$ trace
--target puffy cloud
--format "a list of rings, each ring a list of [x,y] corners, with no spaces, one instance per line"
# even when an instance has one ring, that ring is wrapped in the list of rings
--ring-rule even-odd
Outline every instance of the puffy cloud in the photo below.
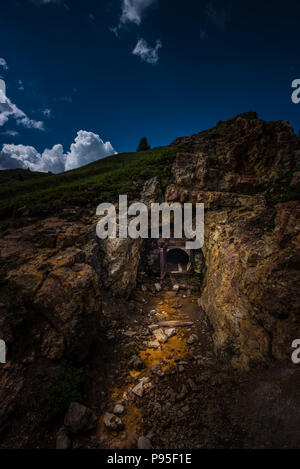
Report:
[[[150,64],[154,65],[158,63],[159,59],[158,52],[162,45],[161,41],[157,39],[155,47],[153,47],[149,46],[147,42],[142,38],[143,39],[140,39],[132,52],[133,55],[137,55],[138,56],[144,61]]]
[[[70,150],[67,154],[65,169],[68,170],[76,168],[109,155],[116,154],[116,152],[112,146],[110,142],[104,143],[102,139],[96,133],[81,130],[77,133],[77,137],[75,139],[75,143],[71,144]]]
[[[2,150],[0,160],[0,169],[9,169],[18,167],[25,168],[29,167],[32,168],[34,167],[37,160],[38,153],[34,147],[29,146],[9,144],[5,144]]]
[[[128,22],[132,22],[138,25],[141,23],[143,14],[146,9],[153,4],[155,0],[123,0],[122,8],[122,12],[120,20],[120,24],[124,24]]]
[[[115,27],[109,30],[114,33],[118,39],[119,37],[119,31],[125,24],[129,23],[133,23],[137,25],[140,25],[142,21],[142,18],[146,9],[156,2],[156,0],[122,0],[122,10],[120,19],[119,24]]]
[[[6,60],[4,58],[0,58],[0,68],[3,68],[4,70],[8,70],[8,66]]]
[[[70,151],[65,154],[62,144],[56,144],[50,149],[46,149],[40,154],[34,147],[21,145],[7,144],[3,145],[2,151],[0,153],[0,169],[22,168],[24,169],[28,168],[33,171],[50,172],[58,173],[76,168],[105,157],[117,153],[109,142],[104,143],[100,136],[92,132],[80,130],[77,134],[74,143],[71,144]]]
[[[19,132],[12,130],[7,130],[3,132],[1,132],[1,135],[6,136],[16,137],[19,136]]]
[[[2,103],[0,99],[0,127],[2,126],[11,118],[15,119],[17,124],[27,128],[33,129],[44,130],[44,123],[41,121],[32,120],[7,97],[2,94],[3,101]],[[0,92],[1,94],[1,89]]]

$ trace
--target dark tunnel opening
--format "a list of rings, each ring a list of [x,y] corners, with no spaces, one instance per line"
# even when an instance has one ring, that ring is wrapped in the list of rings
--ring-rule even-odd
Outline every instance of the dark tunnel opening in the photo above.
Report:
[[[184,250],[177,248],[176,249],[172,249],[168,251],[166,257],[167,271],[177,271],[186,270],[190,260],[188,255]]]

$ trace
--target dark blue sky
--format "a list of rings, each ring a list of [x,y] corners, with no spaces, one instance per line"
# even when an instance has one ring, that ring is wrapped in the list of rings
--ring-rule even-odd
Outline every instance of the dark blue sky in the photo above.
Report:
[[[13,115],[0,129],[0,152],[3,144],[20,144],[33,146],[40,152],[59,143],[67,151],[79,130],[94,132],[105,141],[109,141],[118,152],[135,150],[141,136],[146,135],[151,146],[166,145],[179,136],[191,134],[215,125],[219,121],[248,110],[256,110],[261,118],[268,120],[288,119],[298,133],[300,126],[300,105],[291,103],[291,81],[300,77],[299,38],[300,2],[292,1],[281,2],[254,0],[250,2],[233,1],[169,0],[144,0],[151,4],[148,8],[138,10],[140,20],[120,22],[123,0],[55,0],[2,0],[0,22],[0,57],[6,59],[8,70],[0,69],[0,74],[7,84],[7,95],[30,119],[44,122],[44,131],[18,125]],[[154,55],[155,65],[146,62],[147,56],[141,57],[131,53],[141,38],[152,48],[160,41],[162,45]],[[13,137],[6,133],[16,129],[20,135]],[[119,25],[118,37],[110,29]],[[52,110],[50,117],[43,114],[44,109]],[[143,0],[137,0],[140,7]]]

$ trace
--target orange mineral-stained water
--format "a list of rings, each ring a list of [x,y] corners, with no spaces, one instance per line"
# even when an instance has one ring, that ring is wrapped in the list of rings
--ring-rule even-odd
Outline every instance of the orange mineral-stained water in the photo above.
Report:
[[[116,403],[121,402],[125,402],[125,412],[120,417],[124,425],[124,430],[120,432],[113,432],[106,428],[103,421],[103,415],[99,419],[99,423],[97,431],[97,435],[104,448],[117,449],[130,449],[136,447],[137,440],[141,434],[141,428],[143,421],[142,413],[135,404],[136,400],[143,399],[136,396],[132,397],[131,389],[137,384],[137,378],[142,378],[151,370],[153,366],[159,364],[162,372],[168,371],[176,364],[176,360],[183,359],[187,352],[187,331],[183,328],[176,328],[176,335],[172,337],[165,343],[161,345],[160,349],[155,349],[147,347],[139,352],[139,356],[144,363],[146,368],[141,371],[129,370],[129,377],[124,379],[124,387],[112,388],[108,401]],[[171,298],[165,298],[164,302],[161,301],[162,297],[160,297],[156,304],[153,305],[157,312],[158,318],[166,320],[175,320],[180,319],[180,312],[169,304]]]

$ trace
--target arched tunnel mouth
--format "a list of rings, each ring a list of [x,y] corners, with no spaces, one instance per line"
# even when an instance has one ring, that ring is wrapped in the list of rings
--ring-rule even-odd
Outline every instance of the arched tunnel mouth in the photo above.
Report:
[[[167,252],[166,259],[166,270],[169,272],[176,272],[187,271],[190,260],[188,253],[182,249],[178,248],[173,248],[175,249],[171,249]]]

